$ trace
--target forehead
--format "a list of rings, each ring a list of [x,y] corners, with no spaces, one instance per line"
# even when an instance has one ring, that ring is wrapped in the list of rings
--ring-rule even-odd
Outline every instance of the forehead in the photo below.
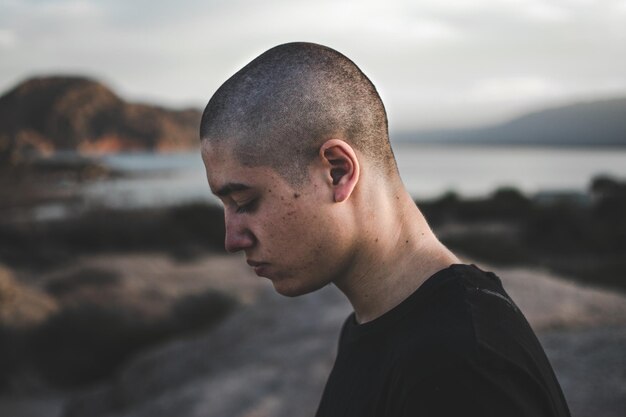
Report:
[[[201,143],[201,154],[207,173],[218,172],[225,165],[231,165],[238,162],[234,156],[232,147],[227,144],[218,143],[214,143],[204,139]]]
[[[217,194],[218,191],[229,185],[233,190],[245,188],[239,186],[242,185],[248,188],[261,187],[272,185],[278,185],[284,181],[275,170],[268,166],[249,166],[241,163],[234,153],[233,147],[223,143],[214,143],[204,140],[201,146],[201,154],[204,163],[209,184],[213,193]]]

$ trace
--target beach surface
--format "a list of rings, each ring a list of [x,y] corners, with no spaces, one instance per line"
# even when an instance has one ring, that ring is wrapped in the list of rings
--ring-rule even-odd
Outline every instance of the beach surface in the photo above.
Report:
[[[339,330],[351,308],[341,293],[331,286],[303,297],[287,298],[276,295],[269,281],[255,276],[245,265],[241,256],[211,255],[189,262],[176,262],[164,255],[100,256],[81,258],[72,268],[105,268],[120,277],[116,284],[142,295],[148,290],[158,294],[157,300],[168,300],[175,296],[216,288],[237,298],[241,305],[222,322],[210,330],[179,338],[152,348],[135,356],[112,378],[97,385],[66,391],[44,389],[34,392],[27,390],[0,397],[0,415],[18,417],[100,417],[187,416],[278,417],[313,416],[325,382],[333,363]],[[522,310],[537,333],[554,367],[574,417],[621,417],[626,406],[626,296],[612,291],[583,286],[542,270],[526,268],[497,268],[479,264],[482,269],[494,271],[500,276],[506,289]],[[30,282],[41,287],[46,281],[70,272],[57,270]]]

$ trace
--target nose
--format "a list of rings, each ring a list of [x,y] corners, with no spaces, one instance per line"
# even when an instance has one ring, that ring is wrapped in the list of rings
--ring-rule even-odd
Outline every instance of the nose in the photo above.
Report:
[[[232,253],[252,247],[255,242],[255,237],[243,220],[241,216],[225,214],[225,248],[228,252]]]

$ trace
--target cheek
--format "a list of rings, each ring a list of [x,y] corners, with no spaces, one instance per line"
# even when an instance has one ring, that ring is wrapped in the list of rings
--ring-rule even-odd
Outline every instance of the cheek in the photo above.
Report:
[[[268,254],[275,254],[288,255],[298,250],[297,243],[300,241],[305,229],[301,214],[292,206],[287,206],[275,205],[273,206],[268,206],[264,212],[255,219],[256,226],[253,231],[259,243]]]
[[[298,256],[303,268],[309,268],[314,264],[318,264],[330,258],[332,254],[333,231],[330,225],[325,223],[323,217],[319,214],[310,212],[303,216],[294,216],[290,225],[292,231],[290,241],[291,249],[294,256]]]
[[[267,236],[278,240],[274,242],[274,246],[279,247],[284,247],[288,254],[302,253],[309,254],[316,249],[323,227],[320,223],[320,218],[318,214],[292,205],[288,205],[276,215],[275,220],[267,223]]]

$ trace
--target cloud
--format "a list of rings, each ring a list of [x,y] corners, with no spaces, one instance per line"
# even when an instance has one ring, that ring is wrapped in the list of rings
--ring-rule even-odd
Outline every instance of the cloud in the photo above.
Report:
[[[401,40],[405,42],[436,43],[456,41],[462,39],[462,34],[459,29],[448,23],[442,20],[431,18],[415,18],[411,19],[401,16],[393,16],[395,17],[383,20],[374,18],[369,27],[376,28],[379,33],[391,38]]]
[[[549,22],[560,22],[569,20],[571,18],[571,14],[569,10],[563,7],[556,6],[556,5],[544,2],[533,2],[526,7],[527,16],[532,19]]]
[[[17,37],[14,31],[7,29],[0,29],[0,48],[5,49],[14,48],[17,44]]]
[[[97,17],[103,14],[102,8],[93,1],[83,0],[60,0],[62,1],[44,2],[33,7],[31,11],[36,11],[43,15],[58,17],[65,19],[76,19]]]
[[[626,13],[626,0],[622,1],[620,1],[615,4],[614,5],[614,10],[615,10],[620,13]]]
[[[557,95],[560,91],[559,87],[553,82],[538,76],[511,76],[513,77],[490,78],[479,80],[472,86],[469,89],[466,96],[469,101],[492,102],[521,101],[544,99]]]
[[[262,2],[247,0],[182,0],[175,3],[144,0],[4,0],[0,6],[0,91],[10,88],[12,83],[34,73],[84,73],[104,80],[128,99],[156,101],[166,105],[203,105],[221,83],[258,54],[279,43],[298,40],[314,41],[334,47],[354,60],[376,84],[390,110],[390,120],[408,126],[422,121],[415,113],[428,114],[429,122],[485,120],[520,103],[539,104],[546,100],[583,93],[610,94],[626,84],[626,56],[621,52],[626,38],[626,9],[624,0],[496,0],[392,0],[330,1],[269,0]]]
[[[94,1],[86,0],[71,0],[39,1],[27,0],[23,1],[13,0],[7,0],[3,5],[3,13],[11,18],[10,20],[18,19],[19,22],[43,19],[53,23],[60,20],[66,21],[74,19],[80,19],[98,17],[104,15],[104,9]]]

